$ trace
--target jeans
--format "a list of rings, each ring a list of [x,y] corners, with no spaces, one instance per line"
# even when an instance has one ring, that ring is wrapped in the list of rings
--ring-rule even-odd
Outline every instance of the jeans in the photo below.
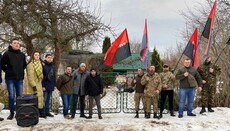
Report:
[[[101,100],[100,95],[97,96],[89,96],[89,116],[91,116],[92,118],[93,112],[92,110],[93,106],[93,100],[95,100],[97,107],[98,112],[98,116],[101,116],[101,109],[100,98]]]
[[[85,95],[81,95],[73,94],[72,97],[72,101],[73,103],[71,113],[72,117],[75,117],[76,112],[76,108],[78,100],[78,97],[80,97],[80,116],[84,116],[85,102]]]
[[[179,91],[179,96],[180,94],[179,100],[180,98],[179,103],[179,112],[178,110],[179,115],[183,115],[184,107],[186,99],[187,96],[187,103],[188,101],[187,108],[187,114],[191,114],[192,112],[194,100],[195,94],[195,87],[191,87],[189,88],[180,88]]]
[[[23,84],[23,80],[6,80],[7,89],[8,91],[8,95],[9,107],[10,111],[14,111],[14,103],[15,89],[16,91],[16,97],[22,96]]]
[[[72,95],[70,94],[65,94],[61,95],[63,106],[63,114],[64,116],[68,115],[68,113],[70,105]]]
[[[52,91],[47,92],[46,90],[44,93],[43,91],[44,95],[44,102],[45,104],[43,110],[44,113],[49,113],[50,102],[51,94],[52,96]]]

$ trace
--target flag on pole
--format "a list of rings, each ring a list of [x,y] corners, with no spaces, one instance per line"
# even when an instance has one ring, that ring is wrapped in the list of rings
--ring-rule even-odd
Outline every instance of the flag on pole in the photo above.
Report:
[[[199,55],[198,40],[198,32],[197,28],[196,28],[193,33],[192,36],[191,36],[189,41],[183,53],[185,55],[191,59],[192,61],[193,59],[193,67],[198,68],[199,66]]]
[[[117,63],[122,60],[130,56],[131,56],[129,41],[128,35],[127,33],[127,29],[125,29],[112,44],[108,50],[105,55],[104,61],[104,65],[111,66],[116,63]]]
[[[147,22],[146,18],[145,20],[144,33],[142,39],[141,51],[140,54],[141,60],[143,63],[144,68],[147,69],[150,65],[149,52],[148,37]]]
[[[215,1],[210,13],[208,17],[208,19],[205,26],[203,31],[202,34],[203,37],[208,39],[208,43],[206,47],[204,55],[207,56],[209,55],[209,52],[213,41],[212,38],[213,40],[212,35],[215,21],[216,9],[216,1]]]

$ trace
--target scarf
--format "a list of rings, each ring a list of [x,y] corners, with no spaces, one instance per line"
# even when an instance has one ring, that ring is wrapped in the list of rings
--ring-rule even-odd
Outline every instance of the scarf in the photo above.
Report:
[[[42,80],[43,78],[42,66],[40,60],[36,60],[38,61],[34,61],[33,64],[35,71],[37,75],[38,79]]]

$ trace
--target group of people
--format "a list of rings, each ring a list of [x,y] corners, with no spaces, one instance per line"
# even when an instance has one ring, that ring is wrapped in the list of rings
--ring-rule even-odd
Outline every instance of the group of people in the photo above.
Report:
[[[20,44],[18,39],[12,39],[7,51],[2,55],[0,54],[1,63],[0,70],[5,71],[5,82],[7,87],[8,93],[10,115],[6,118],[11,121],[14,117],[15,107],[15,92],[17,97],[22,96],[23,90],[24,70],[27,69],[28,89],[27,93],[37,95],[38,99],[39,116],[44,118],[49,117],[55,117],[49,112],[50,100],[55,85],[60,92],[63,104],[63,114],[64,118],[69,119],[75,118],[78,99],[80,103],[80,117],[91,119],[93,114],[92,110],[93,106],[93,99],[96,103],[98,112],[98,118],[102,120],[100,99],[103,92],[103,86],[101,78],[97,72],[96,68],[93,68],[89,71],[86,70],[86,63],[80,63],[79,68],[72,72],[72,66],[67,66],[65,69],[65,73],[57,78],[55,68],[52,62],[54,57],[50,54],[46,54],[44,62],[41,58],[40,53],[41,52],[35,51],[28,62],[26,62],[26,57],[24,53],[20,51]],[[133,82],[135,86],[135,93],[134,97],[135,103],[135,109],[136,113],[135,118],[139,118],[139,110],[140,100],[142,100],[145,117],[150,119],[151,105],[153,105],[153,118],[162,118],[166,99],[168,97],[170,115],[175,116],[173,108],[174,90],[173,88],[176,80],[179,80],[180,85],[179,92],[179,102],[178,117],[182,119],[185,103],[187,97],[187,116],[197,116],[192,111],[196,90],[201,93],[202,111],[201,109],[200,114],[206,112],[205,107],[208,106],[208,112],[215,112],[212,108],[214,101],[214,95],[216,91],[216,78],[220,73],[220,69],[218,66],[211,64],[211,57],[208,57],[202,65],[197,70],[191,66],[191,59],[185,59],[183,67],[179,69],[175,75],[169,71],[169,64],[163,64],[163,72],[159,74],[155,72],[155,66],[151,65],[148,69],[148,71],[145,75],[142,68],[137,70],[137,74]],[[85,108],[85,102],[86,96],[89,101],[89,116],[86,116],[84,112]],[[158,104],[159,94],[160,96],[160,113],[158,116]],[[2,77],[0,77],[0,83],[2,83]],[[69,113],[70,107],[72,107],[70,112]],[[1,117],[0,121],[4,119]]]
[[[100,76],[97,72],[96,68],[91,68],[90,72],[89,73],[86,69],[86,65],[85,63],[81,63],[78,69],[72,72],[72,68],[71,66],[67,66],[65,72],[66,73],[62,75],[57,79],[57,83],[56,88],[60,91],[62,100],[63,102],[63,114],[64,118],[68,119],[72,119],[75,118],[76,110],[78,100],[79,100],[80,110],[80,117],[86,118],[88,119],[92,119],[93,111],[92,112],[93,104],[93,100],[95,100],[97,106],[98,116],[99,119],[102,119],[101,112],[101,104],[100,102],[101,96],[103,92],[103,87],[102,80]],[[85,98],[86,96],[89,101],[89,116],[86,116],[84,112],[85,108]],[[71,105],[72,105],[72,107],[70,113],[68,112]]]
[[[63,114],[65,118],[70,119],[75,117],[77,103],[79,97],[80,101],[80,117],[85,117],[90,119],[92,116],[93,100],[95,99],[98,109],[98,115],[99,119],[102,119],[101,113],[100,96],[103,92],[103,88],[102,81],[95,68],[91,68],[90,73],[86,70],[86,65],[82,62],[79,67],[80,68],[72,72],[72,66],[67,66],[65,70],[65,74],[61,75],[57,80],[55,67],[53,64],[53,57],[50,53],[45,55],[45,60],[42,60],[40,52],[36,51],[32,54],[29,61],[26,61],[26,57],[24,53],[20,51],[20,46],[19,39],[12,39],[7,51],[2,55],[0,53],[0,60],[1,64],[0,69],[1,74],[0,81],[2,84],[2,71],[6,72],[5,73],[5,82],[7,87],[9,107],[10,113],[7,119],[10,120],[14,119],[17,102],[15,106],[15,92],[17,97],[22,97],[23,93],[27,94],[36,95],[38,98],[38,104],[39,116],[43,118],[50,117],[55,117],[50,112],[50,99],[55,87],[60,91],[61,96],[63,103]],[[84,113],[85,103],[85,96],[88,95],[89,103],[89,115],[90,116],[86,117]],[[28,82],[28,87],[25,92],[23,86],[24,74],[25,69],[26,70]],[[68,112],[71,102],[72,104],[71,113]],[[0,121],[5,120],[0,117]]]
[[[24,53],[20,51],[20,46],[19,39],[12,39],[7,51],[2,55],[0,55],[1,57],[1,68],[0,72],[4,71],[5,73],[5,82],[7,87],[8,95],[8,102],[9,106],[10,114],[7,118],[8,120],[12,120],[14,117],[16,108],[15,107],[15,94],[16,92],[16,97],[19,97],[23,95],[23,86],[24,74],[25,76],[24,70],[26,69],[27,73],[28,83],[28,91],[27,93],[35,95],[37,95],[38,99],[38,106],[39,112],[41,117],[53,117],[53,116],[49,111],[50,103],[50,99],[52,92],[54,89],[56,81],[56,76],[55,69],[52,63],[53,58],[51,54],[47,54],[44,61],[41,60],[39,52],[35,51],[28,62],[27,64],[26,59],[26,57]],[[2,84],[2,74],[0,78]],[[17,102],[16,105],[17,107]]]
[[[192,113],[193,106],[196,90],[201,94],[201,98],[202,108],[200,114],[206,112],[205,107],[208,106],[208,112],[215,112],[212,108],[214,105],[214,95],[216,91],[216,83],[217,77],[220,73],[220,68],[216,65],[211,64],[211,57],[208,57],[202,65],[197,69],[191,66],[191,59],[184,59],[183,67],[179,69],[175,75],[169,71],[169,65],[164,63],[163,68],[163,72],[159,74],[155,72],[155,66],[151,65],[148,69],[148,71],[145,75],[142,68],[137,70],[137,75],[133,82],[135,85],[135,93],[134,97],[135,105],[135,109],[136,113],[135,118],[139,118],[139,108],[140,102],[142,99],[144,113],[146,118],[150,118],[151,106],[153,104],[153,118],[162,118],[166,99],[168,96],[168,100],[170,116],[175,116],[173,103],[174,99],[174,87],[177,79],[180,85],[179,88],[179,100],[178,117],[182,119],[186,100],[187,98],[187,116],[196,116],[196,114]],[[157,115],[158,109],[158,100],[160,95],[160,113],[161,114]]]

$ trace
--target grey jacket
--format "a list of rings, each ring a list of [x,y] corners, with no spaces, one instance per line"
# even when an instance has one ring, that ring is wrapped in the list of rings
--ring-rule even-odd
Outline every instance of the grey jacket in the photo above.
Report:
[[[84,72],[79,70],[78,68],[77,70],[75,70],[72,74],[74,80],[73,93],[76,94],[81,95],[85,95],[85,81],[87,77],[89,74],[89,72],[88,71],[84,71]]]

